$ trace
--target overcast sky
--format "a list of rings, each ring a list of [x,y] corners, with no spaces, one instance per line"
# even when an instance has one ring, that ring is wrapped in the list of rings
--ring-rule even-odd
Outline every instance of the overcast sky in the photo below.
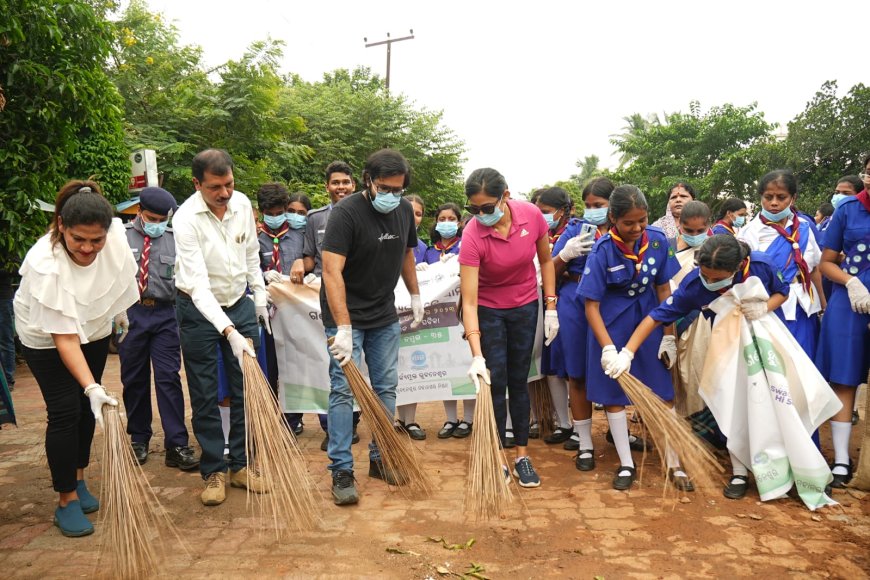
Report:
[[[501,170],[514,191],[524,192],[576,173],[575,162],[587,155],[597,154],[605,167],[617,165],[610,136],[621,131],[629,114],[687,111],[690,100],[700,100],[703,111],[726,102],[741,106],[756,101],[768,120],[784,125],[800,112],[825,80],[838,80],[841,95],[856,83],[870,79],[866,4],[855,1],[828,0],[824,2],[745,0],[727,2],[651,1],[570,2],[456,1],[374,1],[147,0],[152,10],[164,13],[179,29],[182,43],[200,45],[209,66],[239,57],[251,42],[270,37],[286,42],[282,72],[294,72],[311,81],[320,80],[324,72],[364,65],[383,76],[386,58],[385,47],[364,48],[364,36],[371,41],[406,35],[413,28],[415,39],[392,45],[391,91],[404,93],[420,107],[444,111],[444,122],[467,143],[465,172],[487,165]]]

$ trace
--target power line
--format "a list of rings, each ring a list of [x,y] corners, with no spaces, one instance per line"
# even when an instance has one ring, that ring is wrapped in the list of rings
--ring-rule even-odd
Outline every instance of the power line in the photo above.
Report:
[[[392,43],[397,42],[414,39],[413,29],[410,29],[408,36],[397,38],[390,38],[390,33],[386,33],[387,39],[385,40],[369,43],[367,37],[364,37],[365,47],[367,48],[386,44],[387,47],[386,56],[386,81],[385,83],[387,91],[389,92],[390,84],[391,54],[391,47]]]

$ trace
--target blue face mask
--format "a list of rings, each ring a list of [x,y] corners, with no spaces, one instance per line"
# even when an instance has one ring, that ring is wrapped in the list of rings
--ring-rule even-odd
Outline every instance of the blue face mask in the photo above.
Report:
[[[266,226],[273,230],[278,230],[286,221],[286,214],[281,214],[276,216],[264,215],[263,219]]]
[[[545,220],[547,223],[549,229],[553,229],[557,224],[554,213],[544,213],[543,216]]]
[[[294,213],[285,213],[286,220],[289,224],[292,229],[296,230],[301,229],[305,227],[307,223],[307,217]]]
[[[713,283],[707,282],[703,275],[698,275],[703,285],[707,290],[715,292],[723,289],[729,287],[732,283],[734,278],[734,274],[730,277],[720,281]]]
[[[845,194],[837,193],[832,196],[831,202],[835,209],[839,207],[839,206],[846,198],[851,197]]]
[[[774,222],[778,222],[792,215],[791,206],[779,212],[774,214],[765,209],[760,210],[762,215],[769,220]]]
[[[475,218],[481,223],[486,226],[491,227],[495,225],[502,218],[504,214],[503,210],[500,207],[496,206],[492,214],[486,214],[482,213],[475,215]]]
[[[745,216],[736,216],[733,220],[733,225],[736,227],[743,227],[745,224]]]
[[[168,224],[168,220],[156,223],[144,222],[146,221],[142,220],[142,226],[145,234],[151,238],[156,238],[162,236],[165,232],[167,228]]]
[[[592,224],[597,225],[601,225],[606,222],[609,209],[608,207],[604,207],[600,208],[589,208],[584,210],[583,219]]]
[[[401,198],[391,193],[384,193],[378,192],[372,202],[375,209],[382,214],[387,214],[395,210],[399,205],[401,201]]]
[[[457,222],[447,221],[442,222],[437,222],[435,230],[445,239],[450,239],[456,236],[458,230],[458,226]]]
[[[681,234],[682,239],[691,247],[697,247],[701,245],[708,238],[707,232],[696,235],[691,235]]]

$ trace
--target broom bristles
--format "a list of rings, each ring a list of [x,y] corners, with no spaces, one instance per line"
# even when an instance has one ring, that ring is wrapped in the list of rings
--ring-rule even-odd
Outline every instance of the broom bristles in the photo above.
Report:
[[[870,395],[865,390],[865,401],[864,414],[862,418],[863,422],[863,434],[859,457],[858,466],[855,472],[855,476],[848,486],[859,490],[870,491],[870,420]],[[868,372],[867,381],[868,388],[870,388],[870,372]]]
[[[187,552],[174,525],[150,485],[140,465],[135,461],[127,440],[118,406],[104,405],[102,411],[104,422],[104,442],[101,467],[102,479],[100,515],[100,526],[103,535],[98,558],[98,574],[109,578],[144,578],[157,576],[160,563],[164,560],[165,545],[163,536],[167,531],[173,535]]]
[[[546,377],[529,382],[529,388],[532,407],[534,409],[536,418],[539,425],[540,435],[542,439],[552,434],[555,428],[554,420],[555,408],[547,379]]]
[[[397,433],[392,419],[383,403],[366,381],[353,361],[349,361],[342,369],[346,377],[352,393],[360,408],[361,414],[366,421],[378,446],[384,468],[396,476],[398,480],[410,488],[427,494],[431,493],[432,485],[429,476],[423,468],[419,455],[414,448],[407,433]]]
[[[248,469],[258,473],[266,487],[266,493],[256,494],[248,490],[248,502],[255,496],[261,517],[271,521],[277,538],[288,535],[291,527],[299,531],[311,528],[319,518],[317,506],[319,502],[307,465],[294,437],[285,422],[281,408],[257,362],[253,357],[245,356],[243,360],[246,442]]]
[[[505,479],[502,466],[508,463],[500,444],[500,438],[495,419],[492,396],[489,385],[481,380],[482,386],[477,396],[477,402],[474,414],[474,428],[472,432],[468,461],[468,470],[464,501],[464,511],[478,521],[500,517],[514,498],[509,486]]]
[[[629,373],[623,373],[617,380],[621,387],[643,418],[644,428],[651,436],[659,453],[663,469],[667,473],[666,451],[669,446],[679,457],[682,469],[700,489],[711,489],[717,486],[717,478],[725,471],[715,457],[698,439],[693,433],[688,423],[674,414],[658,395]]]

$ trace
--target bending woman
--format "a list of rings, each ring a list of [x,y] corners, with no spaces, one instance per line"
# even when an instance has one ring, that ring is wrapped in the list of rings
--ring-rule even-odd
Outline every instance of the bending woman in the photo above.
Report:
[[[24,357],[38,383],[47,407],[46,452],[54,489],[59,495],[54,521],[64,536],[81,536],[93,533],[94,528],[84,514],[99,510],[99,502],[89,491],[84,480],[84,469],[88,466],[95,421],[101,424],[103,404],[117,405],[100,384],[107,357],[113,318],[123,334],[128,326],[126,310],[140,298],[136,280],[137,267],[120,220],[113,219],[114,209],[101,194],[99,186],[91,181],[70,181],[59,191],[51,230],[30,249],[20,270],[22,281],[14,300],[17,330],[23,345]]]

